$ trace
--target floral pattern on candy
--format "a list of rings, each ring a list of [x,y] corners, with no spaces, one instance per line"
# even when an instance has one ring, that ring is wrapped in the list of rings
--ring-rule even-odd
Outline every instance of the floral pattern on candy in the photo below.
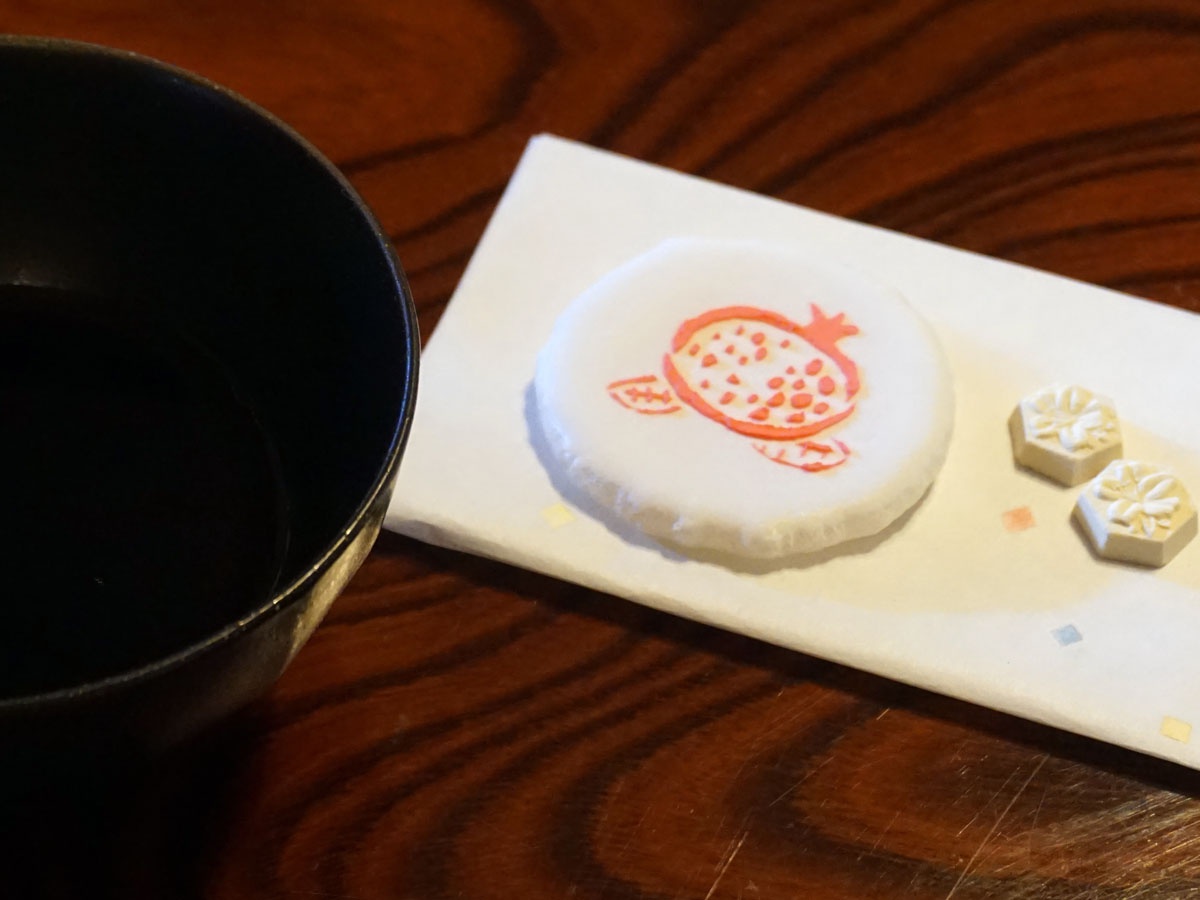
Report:
[[[1172,517],[1181,505],[1180,485],[1176,478],[1166,472],[1150,469],[1136,462],[1125,462],[1112,465],[1096,479],[1094,490],[1096,497],[1111,502],[1105,513],[1109,521],[1126,527],[1131,531],[1141,531],[1148,537],[1153,535],[1158,528],[1170,528]]]
[[[686,412],[686,407],[753,441],[752,448],[768,460],[807,472],[821,472],[844,464],[851,450],[840,440],[808,440],[851,417],[860,385],[858,366],[838,348],[838,342],[859,332],[841,313],[830,317],[813,303],[809,323],[801,325],[776,312],[743,305],[709,310],[680,324],[662,361],[662,372],[615,380],[606,387],[611,398],[622,406],[640,414],[657,415]]]
[[[1073,452],[1094,446],[1116,429],[1116,415],[1100,399],[1084,388],[1071,385],[1045,389],[1030,399],[1035,411],[1030,421],[1032,434],[1040,439],[1055,436],[1066,450]]]

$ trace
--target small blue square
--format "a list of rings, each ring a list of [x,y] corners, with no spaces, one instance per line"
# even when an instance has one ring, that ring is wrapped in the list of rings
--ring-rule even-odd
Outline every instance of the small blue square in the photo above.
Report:
[[[1066,646],[1083,640],[1083,636],[1073,624],[1067,624],[1052,631],[1053,635],[1060,645]]]

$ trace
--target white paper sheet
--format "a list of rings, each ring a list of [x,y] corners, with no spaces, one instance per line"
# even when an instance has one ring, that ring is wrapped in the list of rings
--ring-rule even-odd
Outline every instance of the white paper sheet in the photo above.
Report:
[[[1117,401],[1128,456],[1169,465],[1200,495],[1200,317],[1034,270],[832,217],[553,138],[533,139],[422,359],[417,414],[386,527],[429,542],[504,560],[657,608],[1200,769],[1200,540],[1161,570],[1146,570],[1098,560],[1069,517],[1077,493],[1015,468],[1005,420],[1020,396],[1054,381],[1078,382]],[[678,234],[794,242],[895,284],[936,329],[954,371],[958,418],[948,460],[930,493],[912,512],[882,535],[776,567],[687,558],[648,541],[575,493],[547,464],[528,397],[537,354],[560,312],[600,274]],[[1023,508],[1032,512],[1033,528],[1006,528],[1003,513]]]

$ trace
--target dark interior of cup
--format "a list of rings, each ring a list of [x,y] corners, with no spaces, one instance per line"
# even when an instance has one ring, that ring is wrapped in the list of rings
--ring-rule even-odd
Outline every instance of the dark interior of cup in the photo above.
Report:
[[[1,512],[0,560],[6,585],[0,632],[0,700],[66,690],[148,665],[253,616],[333,556],[390,478],[411,410],[417,345],[411,302],[387,240],[345,182],[295,134],[236,97],[186,74],[127,55],[77,45],[0,41],[0,173],[0,476],[12,484]]]

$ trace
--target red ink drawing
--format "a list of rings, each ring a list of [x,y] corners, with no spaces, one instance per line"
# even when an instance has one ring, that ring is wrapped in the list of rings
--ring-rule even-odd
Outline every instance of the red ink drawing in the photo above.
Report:
[[[681,408],[672,395],[670,390],[661,385],[658,377],[650,375],[621,380],[611,383],[608,387],[609,395],[622,406],[643,414],[661,414],[677,412]]]
[[[752,307],[734,306],[711,310],[681,323],[663,360],[663,373],[619,380],[608,385],[608,392],[617,403],[638,413],[657,415],[687,411],[686,406],[740,435],[754,439],[753,449],[770,461],[808,472],[821,472],[844,464],[851,453],[846,444],[838,440],[812,441],[810,437],[833,427],[853,414],[860,383],[857,365],[838,348],[838,341],[858,333],[858,328],[845,320],[844,312],[830,317],[813,303],[810,323],[801,325],[777,313]],[[698,361],[691,348],[719,340],[723,329],[728,343],[721,357],[708,354]],[[801,370],[810,377],[819,376],[817,388],[822,400],[816,404],[803,379],[794,377]],[[702,379],[700,369],[712,369]],[[791,390],[779,390],[790,382]],[[731,370],[739,365],[740,375]]]

